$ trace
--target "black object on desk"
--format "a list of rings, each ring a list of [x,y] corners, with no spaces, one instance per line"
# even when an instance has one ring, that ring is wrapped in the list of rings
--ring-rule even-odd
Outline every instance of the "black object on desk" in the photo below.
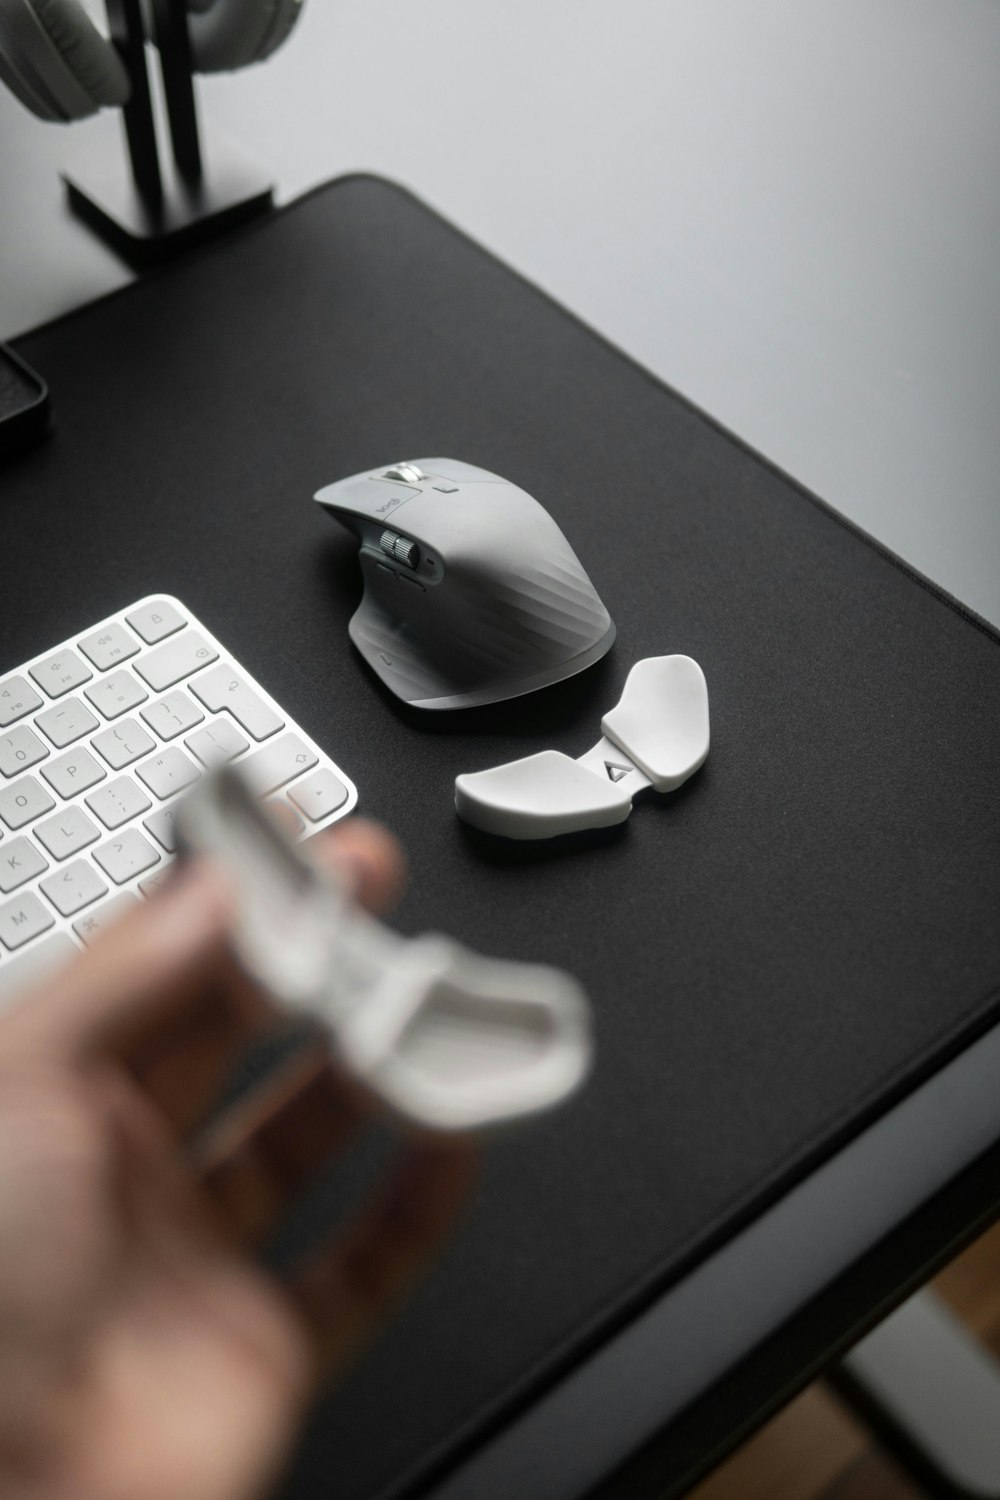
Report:
[[[958,1170],[1000,1133],[991,1055],[1000,1003],[1000,847],[996,776],[1000,738],[998,637],[405,193],[370,178],[340,181],[235,238],[19,342],[59,382],[61,421],[55,440],[17,466],[0,512],[0,555],[16,563],[3,642],[7,668],[131,598],[161,589],[183,596],[359,782],[362,808],[399,832],[413,868],[399,920],[407,931],[442,925],[484,950],[557,963],[579,974],[596,1002],[598,1071],[572,1107],[491,1147],[482,1188],[457,1240],[399,1322],[313,1420],[288,1489],[302,1500],[371,1500],[408,1495],[568,1497],[594,1487],[669,1418],[665,1447],[633,1460],[634,1494],[660,1494],[677,1485],[819,1365],[839,1336],[869,1320],[1000,1199]],[[308,498],[324,481],[423,451],[452,453],[500,472],[540,498],[570,538],[619,625],[616,651],[591,671],[536,698],[432,721],[389,698],[349,649],[346,627],[359,593],[355,543],[331,529]],[[614,702],[635,659],[674,650],[697,658],[710,684],[713,742],[707,766],[679,792],[593,847],[509,847],[469,833],[451,812],[453,776],[551,745],[577,755],[592,741],[594,706]],[[924,1185],[948,1190],[955,1224],[924,1216],[898,1232]],[[93,380],[92,349],[106,350],[103,382]]]
[[[123,142],[117,139],[116,122],[106,117],[75,150],[72,167],[63,174],[70,208],[129,264],[141,270],[167,261],[272,209],[272,185],[259,165],[230,143],[216,139],[205,150],[200,137],[185,0],[153,0],[145,9],[139,0],[106,0],[111,35],[128,75],[131,93],[122,108]],[[171,152],[161,150],[151,97],[146,41],[156,40]],[[128,154],[128,171],[120,152],[123,143]],[[151,18],[151,35],[147,36],[146,17]]]
[[[40,439],[47,431],[50,419],[50,400],[46,383],[28,364],[6,345],[0,344],[0,460],[21,452]]]

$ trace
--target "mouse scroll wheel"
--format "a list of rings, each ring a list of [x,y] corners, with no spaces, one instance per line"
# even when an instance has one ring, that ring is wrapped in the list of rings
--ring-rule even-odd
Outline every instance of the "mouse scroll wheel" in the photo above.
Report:
[[[411,568],[416,569],[419,562],[419,549],[416,542],[405,538],[389,530],[383,530],[380,540],[380,548],[389,556]]]
[[[418,483],[430,477],[414,464],[403,462],[397,464],[385,471],[383,478],[408,483]]]

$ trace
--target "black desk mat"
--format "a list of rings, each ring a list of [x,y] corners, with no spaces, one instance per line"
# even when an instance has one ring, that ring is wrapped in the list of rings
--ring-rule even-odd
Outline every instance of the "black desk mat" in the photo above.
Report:
[[[588,983],[597,1016],[598,1068],[573,1107],[494,1144],[463,1232],[399,1322],[314,1420],[293,1479],[296,1496],[369,1500],[522,1400],[989,1022],[1000,1002],[999,658],[997,637],[400,189],[366,177],[338,182],[238,237],[18,342],[51,385],[58,426],[52,440],[0,476],[4,670],[146,592],[178,593],[357,779],[363,811],[386,821],[408,845],[413,877],[399,917],[406,930],[443,925],[480,948],[565,964]],[[616,650],[581,678],[534,698],[460,716],[421,717],[390,700],[349,647],[346,629],[359,589],[352,542],[309,501],[319,484],[384,461],[438,452],[505,473],[545,502],[578,551],[619,626]],[[678,650],[703,664],[711,692],[713,747],[705,769],[673,798],[638,807],[628,825],[592,847],[501,847],[466,831],[452,813],[453,775],[552,745],[575,755],[589,746],[635,659]]]

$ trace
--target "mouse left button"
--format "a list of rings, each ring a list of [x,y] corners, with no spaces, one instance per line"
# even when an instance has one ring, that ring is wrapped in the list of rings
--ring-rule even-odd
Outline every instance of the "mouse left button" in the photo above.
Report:
[[[381,470],[371,474],[360,474],[328,485],[315,492],[314,501],[343,521],[352,514],[363,520],[382,521],[399,507],[422,493],[421,488],[396,480],[388,480]]]

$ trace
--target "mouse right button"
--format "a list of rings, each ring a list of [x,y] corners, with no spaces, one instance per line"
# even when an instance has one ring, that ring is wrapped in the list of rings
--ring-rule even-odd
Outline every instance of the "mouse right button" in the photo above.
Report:
[[[709,714],[707,685],[701,667],[687,655],[670,655],[647,658],[635,664],[629,673],[621,700],[602,720],[602,732],[619,747],[642,769],[658,792],[674,790],[701,766],[709,750]]]
[[[486,771],[457,776],[455,786],[455,805],[460,816],[469,823],[488,832],[515,839],[548,838],[575,831],[609,826],[624,821],[631,810],[631,797],[622,787],[600,778],[561,752],[549,750]]]

